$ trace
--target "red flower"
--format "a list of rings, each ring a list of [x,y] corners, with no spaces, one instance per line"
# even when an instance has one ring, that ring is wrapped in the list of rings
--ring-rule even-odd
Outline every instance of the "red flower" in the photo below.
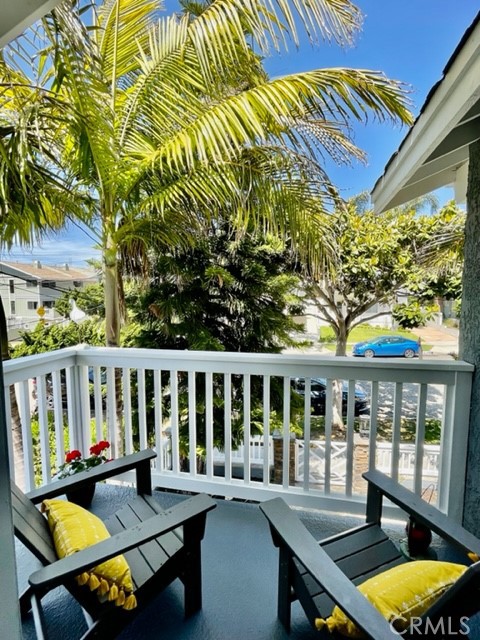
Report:
[[[70,463],[77,459],[81,459],[82,455],[80,451],[78,450],[73,450],[71,451],[66,453],[66,463]]]
[[[102,452],[110,446],[109,442],[102,440],[95,444],[93,444],[90,448],[90,454],[98,456],[102,454]]]
[[[90,469],[108,461],[104,453],[104,451],[110,447],[110,443],[104,439],[90,446],[90,456],[83,458],[80,450],[73,450],[66,453],[66,462],[58,467],[58,478],[64,478],[76,473],[89,470]]]

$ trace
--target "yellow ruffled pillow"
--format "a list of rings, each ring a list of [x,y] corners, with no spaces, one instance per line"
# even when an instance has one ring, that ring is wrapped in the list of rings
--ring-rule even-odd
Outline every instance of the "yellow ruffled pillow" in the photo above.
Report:
[[[63,558],[110,537],[109,533],[103,522],[97,517],[76,504],[64,500],[52,499],[43,501],[41,510],[47,514],[49,527],[52,534],[55,548],[59,558]],[[96,591],[101,601],[114,601],[116,605],[128,610],[135,608],[137,604],[133,591],[133,585],[129,566],[123,555],[119,555],[76,577],[79,585],[88,585],[91,591]]]
[[[360,585],[358,589],[370,602],[392,625],[397,631],[403,631],[407,629],[411,618],[420,616],[451,586],[455,583],[466,570],[466,566],[447,562],[427,561],[413,561],[395,567],[371,578]],[[351,638],[359,639],[366,637],[357,626],[336,606],[333,610],[331,616],[326,619],[317,619],[315,623],[318,630],[328,627],[330,632],[337,632]]]

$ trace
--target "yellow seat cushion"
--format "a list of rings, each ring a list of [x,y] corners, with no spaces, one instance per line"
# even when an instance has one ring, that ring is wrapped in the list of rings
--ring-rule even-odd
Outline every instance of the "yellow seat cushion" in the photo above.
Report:
[[[56,552],[59,558],[63,558],[110,537],[108,530],[100,519],[85,509],[73,503],[64,500],[53,499],[42,501],[42,511],[46,513]],[[133,594],[133,585],[129,566],[123,555],[119,555],[77,576],[76,580],[81,585],[88,585],[91,590],[95,590],[101,600],[114,601],[116,605],[128,610],[136,607],[136,600]]]
[[[447,562],[427,561],[413,561],[395,567],[371,578],[360,585],[358,589],[370,602],[392,625],[397,631],[405,631],[408,627],[411,618],[420,616],[451,586],[455,583],[466,570],[466,566]],[[337,605],[328,619],[316,619],[316,629],[328,628],[330,632],[334,631],[350,638],[364,638],[365,636]]]

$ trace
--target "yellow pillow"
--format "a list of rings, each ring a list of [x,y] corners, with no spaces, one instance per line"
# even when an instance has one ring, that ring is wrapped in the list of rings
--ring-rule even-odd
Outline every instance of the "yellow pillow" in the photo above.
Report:
[[[110,537],[109,533],[104,524],[100,519],[83,508],[73,503],[62,500],[54,499],[42,501],[42,512],[46,512],[56,551],[59,558],[63,558]],[[101,600],[115,601],[116,605],[128,610],[136,608],[136,599],[132,592],[133,586],[130,569],[123,555],[119,555],[76,577],[78,584],[83,585],[87,584],[92,591],[96,591]]]
[[[447,562],[427,561],[413,561],[395,567],[371,578],[360,585],[358,589],[370,602],[392,625],[397,631],[403,631],[407,629],[411,618],[420,616],[467,570],[466,566]],[[350,638],[364,638],[365,636],[361,631],[343,612],[339,607],[335,606],[331,616],[326,619],[316,619],[315,623],[318,630],[326,626],[330,632],[335,631]]]

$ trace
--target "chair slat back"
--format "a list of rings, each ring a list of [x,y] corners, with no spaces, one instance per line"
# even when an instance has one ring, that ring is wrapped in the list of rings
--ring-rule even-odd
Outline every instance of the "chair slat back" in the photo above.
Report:
[[[43,565],[47,565],[58,560],[54,547],[47,520],[34,505],[17,486],[12,483],[12,504],[14,531],[16,536],[40,561]]]

